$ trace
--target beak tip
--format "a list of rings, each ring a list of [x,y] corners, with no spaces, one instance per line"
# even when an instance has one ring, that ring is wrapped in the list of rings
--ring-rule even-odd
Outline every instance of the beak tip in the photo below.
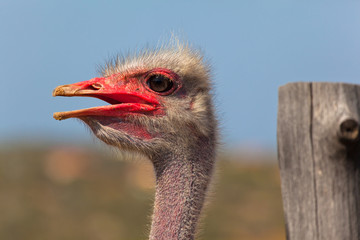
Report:
[[[61,87],[63,86],[58,86],[60,87],[57,87],[53,90],[52,95],[52,96],[56,97],[54,96],[64,96],[65,94],[65,92],[63,88]]]
[[[63,120],[63,117],[61,116],[62,115],[57,112],[53,114],[53,118],[56,120],[60,120],[58,121]]]

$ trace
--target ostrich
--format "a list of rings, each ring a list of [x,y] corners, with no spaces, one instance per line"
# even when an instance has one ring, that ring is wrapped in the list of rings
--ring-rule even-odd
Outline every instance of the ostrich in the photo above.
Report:
[[[78,118],[88,125],[96,137],[106,143],[128,151],[135,151],[147,156],[153,164],[156,177],[156,187],[153,213],[149,239],[154,240],[194,239],[196,228],[214,168],[218,133],[211,95],[210,70],[209,65],[204,61],[201,53],[185,44],[178,43],[169,45],[155,50],[145,50],[129,57],[119,57],[107,63],[100,71],[102,76],[90,80],[67,85],[58,86],[53,92],[53,96],[79,96],[94,97],[109,103],[109,105],[89,108],[80,110],[54,113],[54,118],[60,120],[71,118]]]

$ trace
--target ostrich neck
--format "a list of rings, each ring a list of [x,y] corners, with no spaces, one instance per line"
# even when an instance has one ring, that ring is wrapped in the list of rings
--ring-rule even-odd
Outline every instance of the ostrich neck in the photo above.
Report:
[[[194,239],[196,227],[204,201],[211,176],[214,159],[214,154],[210,151],[203,149],[193,149],[192,153],[184,154],[184,151],[177,150],[164,156],[157,160],[154,164],[156,176],[156,188],[154,208],[150,236],[150,240],[190,240]]]

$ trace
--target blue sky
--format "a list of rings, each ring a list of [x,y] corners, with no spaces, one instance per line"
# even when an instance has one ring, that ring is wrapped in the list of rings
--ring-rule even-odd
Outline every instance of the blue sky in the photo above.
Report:
[[[83,98],[52,98],[51,91],[58,85],[86,80],[97,76],[96,67],[115,53],[126,52],[146,46],[155,46],[162,41],[166,41],[173,32],[192,43],[194,47],[202,49],[212,65],[216,92],[216,103],[220,118],[224,142],[229,145],[252,144],[275,146],[276,140],[277,88],[287,82],[302,81],[323,81],[360,83],[360,1],[307,0],[303,1],[279,0],[207,1],[26,1],[1,0],[0,5],[0,75],[2,91],[0,95],[1,112],[0,141],[28,139],[36,135],[40,138],[68,141],[91,139],[89,132],[77,120],[55,121],[52,117],[53,112],[102,105],[100,100]]]

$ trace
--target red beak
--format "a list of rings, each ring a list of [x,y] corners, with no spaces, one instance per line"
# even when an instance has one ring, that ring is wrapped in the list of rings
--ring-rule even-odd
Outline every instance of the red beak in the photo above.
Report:
[[[76,117],[93,116],[102,116],[123,117],[131,113],[151,114],[155,114],[160,107],[158,100],[153,96],[143,87],[141,83],[135,82],[125,84],[122,79],[118,80],[113,76],[106,78],[94,78],[90,80],[72,84],[59,86],[54,89],[53,96],[81,96],[98,98],[112,104],[110,105],[90,108],[72,111],[54,113],[53,117],[58,120]]]

